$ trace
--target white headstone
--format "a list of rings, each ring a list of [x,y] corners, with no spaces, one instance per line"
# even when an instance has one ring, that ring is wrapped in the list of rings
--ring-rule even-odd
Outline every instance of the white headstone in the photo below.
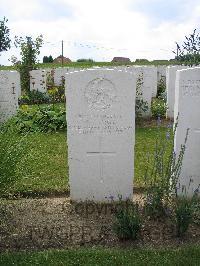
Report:
[[[168,106],[167,113],[167,117],[170,118],[174,118],[174,113],[175,95],[175,90],[176,72],[178,70],[185,69],[188,67],[186,66],[168,66],[166,72],[166,82],[167,100],[167,108]]]
[[[55,68],[54,73],[54,85],[57,86],[62,86],[65,79],[65,74],[69,72],[71,72],[77,69],[66,67],[62,67],[64,68]]]
[[[15,115],[17,111],[18,107],[18,98],[20,87],[20,76],[18,72],[16,71],[7,71],[1,70],[0,73],[0,122],[4,122],[5,121],[13,115]]]
[[[159,65],[158,67],[157,65],[157,82],[161,82],[160,81],[162,78],[165,84],[166,82],[166,69],[167,67],[163,65]]]
[[[147,103],[148,108],[147,112],[143,113],[142,115],[143,117],[147,117],[151,115],[151,105],[152,97],[156,97],[157,91],[157,68],[153,66],[118,66],[113,69],[115,69],[125,71],[127,71],[134,74],[136,77],[137,90],[139,90],[140,97],[144,100],[143,101]]]
[[[179,114],[177,131],[175,138],[175,151],[177,155],[180,150],[181,144],[184,144],[184,140],[186,136],[187,129],[189,129],[188,139],[186,143],[186,150],[184,155],[180,177],[180,184],[179,193],[182,194],[182,190],[186,190],[187,196],[192,196],[194,192],[198,189],[200,194],[200,68],[192,68],[190,69],[177,71],[176,85],[175,106],[174,118],[176,118]]]
[[[108,201],[112,200],[117,201],[121,195],[123,199],[132,198],[134,167],[135,112],[135,78],[133,74],[124,71],[120,71],[109,69],[87,69],[66,74],[67,119],[68,149],[69,175],[71,200],[82,201],[88,200],[97,201]]]
[[[39,70],[34,70],[30,71],[30,91],[31,91],[35,90],[43,93],[47,92],[47,88],[46,84],[47,80],[47,72],[46,70],[38,69]]]
[[[136,67],[137,79],[137,83],[139,87],[139,89],[142,93],[142,97],[145,102],[147,102],[148,107],[148,111],[143,114],[143,116],[150,116],[151,114],[151,105],[152,97],[155,97],[157,93],[157,71],[156,67]]]

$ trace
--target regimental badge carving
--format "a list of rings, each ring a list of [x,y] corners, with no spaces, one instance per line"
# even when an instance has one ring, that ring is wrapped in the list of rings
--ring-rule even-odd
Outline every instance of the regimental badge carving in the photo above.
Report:
[[[0,73],[0,86],[2,86],[8,83],[8,77],[4,74]]]
[[[98,78],[89,82],[85,89],[84,95],[85,97],[85,99],[88,105],[91,109],[106,109],[110,108],[115,101],[116,101],[117,93],[116,89],[114,85],[110,80],[103,78]]]

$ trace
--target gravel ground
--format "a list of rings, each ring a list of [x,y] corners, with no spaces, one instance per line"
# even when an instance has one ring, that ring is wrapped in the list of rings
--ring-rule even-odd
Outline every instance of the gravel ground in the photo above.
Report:
[[[199,224],[192,224],[188,232],[184,238],[180,239],[175,237],[174,224],[168,219],[164,219],[152,221],[147,216],[143,221],[142,230],[138,241],[128,241],[120,242],[112,231],[113,209],[111,205],[104,204],[100,205],[92,203],[83,204],[71,203],[69,198],[64,197],[56,198],[30,199],[4,200],[0,201],[0,251],[11,250],[41,250],[51,248],[69,248],[73,247],[86,246],[90,247],[95,246],[111,246],[128,247],[132,246],[139,247],[162,247],[184,245],[194,243],[200,243],[200,228]],[[141,195],[136,194],[135,199],[142,205]]]

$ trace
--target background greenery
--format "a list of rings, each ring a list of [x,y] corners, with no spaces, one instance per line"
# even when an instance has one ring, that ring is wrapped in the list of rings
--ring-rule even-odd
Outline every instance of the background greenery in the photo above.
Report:
[[[157,65],[155,66],[162,65],[168,65],[181,64],[181,63],[177,61],[159,60],[153,60],[155,61],[147,62],[142,62],[144,61],[137,62],[123,63],[104,62],[87,62],[89,61],[83,62],[75,62],[67,63],[63,64],[63,67],[77,67],[77,68],[81,67],[85,68],[83,67],[102,66],[109,66],[134,65]],[[62,67],[62,64],[58,63],[39,63],[33,66],[36,68],[55,68]],[[0,66],[0,70],[8,70],[17,69],[17,66]]]

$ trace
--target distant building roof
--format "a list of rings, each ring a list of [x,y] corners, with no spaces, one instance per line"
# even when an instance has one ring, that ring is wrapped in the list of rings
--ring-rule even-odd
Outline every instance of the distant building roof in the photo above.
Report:
[[[53,63],[62,63],[62,56],[59,56],[53,60]],[[63,56],[63,63],[71,63],[71,60],[70,59]]]
[[[114,57],[112,61],[113,62],[130,62],[132,61],[128,58],[124,57]]]

